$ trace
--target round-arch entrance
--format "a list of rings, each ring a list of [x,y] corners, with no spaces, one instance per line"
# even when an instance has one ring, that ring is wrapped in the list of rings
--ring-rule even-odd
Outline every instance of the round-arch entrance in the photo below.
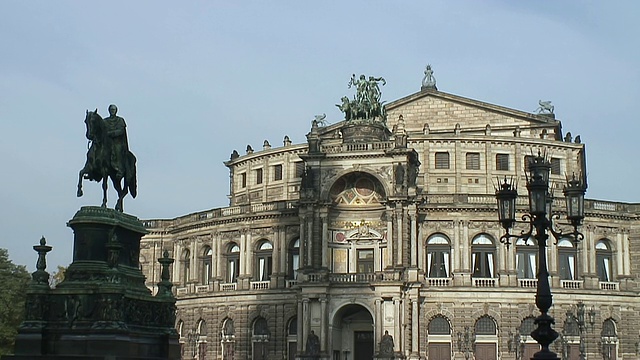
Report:
[[[373,359],[375,348],[375,340],[373,316],[369,310],[363,306],[358,304],[347,304],[339,309],[335,314],[331,322],[331,342],[330,346],[332,359],[369,360]]]

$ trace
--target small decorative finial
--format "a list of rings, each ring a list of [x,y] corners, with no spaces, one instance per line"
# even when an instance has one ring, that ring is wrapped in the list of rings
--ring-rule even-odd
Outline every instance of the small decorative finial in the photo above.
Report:
[[[425,75],[422,81],[422,85],[421,89],[423,90],[430,89],[437,90],[435,77],[433,75],[433,71],[430,64],[428,64],[424,72]]]
[[[290,138],[286,135],[285,134],[283,141],[283,145],[286,146],[290,146],[292,142],[291,142]]]
[[[46,254],[52,250],[51,246],[46,245],[46,240],[43,235],[40,240],[38,245],[33,246],[33,248],[38,254],[38,258],[36,264],[36,271],[32,273],[32,284],[38,286],[42,286],[49,287],[49,282],[50,274],[46,270]]]
[[[271,148],[271,146],[269,142],[267,141],[269,140],[264,140],[263,145],[263,150],[267,150]]]
[[[163,257],[157,259],[161,266],[161,281],[157,284],[158,288],[158,292],[156,296],[174,297],[171,290],[173,286],[173,284],[170,280],[169,266],[174,262],[174,259],[169,257],[169,253],[167,249],[164,249],[163,253]]]
[[[252,147],[250,146],[252,145],[247,145],[246,150],[246,154],[252,154],[254,151]]]

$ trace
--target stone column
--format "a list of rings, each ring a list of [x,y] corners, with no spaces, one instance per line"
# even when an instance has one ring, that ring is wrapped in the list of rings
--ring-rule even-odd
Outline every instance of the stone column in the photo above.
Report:
[[[321,256],[321,264],[322,268],[328,268],[327,264],[328,244],[329,241],[328,236],[329,236],[328,231],[328,210],[325,206],[320,212],[320,216],[322,223],[322,242],[321,247],[322,251]]]
[[[280,287],[280,280],[283,276],[283,273],[281,269],[280,262],[281,254],[280,249],[282,245],[280,235],[279,226],[272,227],[273,239],[272,246],[273,244],[272,253],[272,262],[273,266],[271,279],[270,283],[270,287]]]
[[[375,353],[379,352],[379,343],[381,339],[382,334],[384,333],[383,328],[383,324],[384,318],[381,309],[381,299],[376,299],[375,301],[374,318],[374,322],[375,326],[374,330],[375,348]]]
[[[403,213],[403,209],[401,206],[399,210],[397,207],[395,212],[396,218],[396,234],[398,240],[396,244],[397,244],[397,252],[396,265],[403,265],[403,245],[404,241],[403,234],[403,220],[404,218]]]
[[[176,282],[180,283],[180,286],[183,287],[187,285],[181,283],[180,273],[182,262],[181,264],[180,258],[182,251],[182,244],[180,241],[176,241],[174,247],[174,256],[173,256],[176,261],[174,262],[173,271],[173,276],[172,278],[174,283]]]
[[[304,210],[301,210],[300,217],[299,215],[300,220],[299,241],[300,239],[299,256],[300,256],[299,263],[299,267],[302,268],[306,267],[307,260],[305,255],[307,246],[306,221],[306,215],[304,214]]]
[[[393,210],[387,205],[386,215],[387,219],[387,253],[388,257],[387,262],[387,267],[392,267],[395,265],[394,246],[393,247],[394,241],[393,221],[394,215]]]
[[[420,317],[419,312],[418,299],[411,299],[412,307],[412,317],[411,321],[412,329],[412,348],[411,350],[413,355],[418,355],[419,351],[419,321]]]
[[[400,344],[402,343],[401,334],[402,313],[401,310],[401,300],[395,296],[393,299],[395,316],[394,329],[394,338],[397,340],[394,343],[395,351],[402,351],[402,347]]]
[[[624,267],[625,261],[624,262],[625,253],[623,243],[623,234],[619,232],[616,236],[615,242],[617,251],[616,252],[616,257],[615,261],[617,266],[617,274],[622,275],[626,275],[624,271]],[[614,275],[612,270],[612,276]],[[615,279],[611,279],[609,280],[613,280]]]
[[[308,245],[307,250],[307,265],[312,268],[313,268],[313,249],[315,245],[313,243],[314,239],[313,228],[313,220],[314,222],[313,216],[311,216],[307,218],[308,221],[306,225],[307,225],[307,235],[308,239],[307,244]]]
[[[630,261],[629,242],[628,231],[626,230],[620,235],[622,236],[623,252],[623,261],[624,265],[622,274],[626,276],[630,276],[631,272],[630,267]]]
[[[321,312],[321,324],[320,343],[321,347],[320,349],[323,354],[326,350],[328,329],[327,314],[326,315],[327,307],[327,297],[322,297],[324,298],[320,298]]]
[[[225,274],[224,270],[224,266],[226,259],[223,249],[223,239],[220,233],[216,233],[216,239],[214,245],[215,249],[214,253],[216,256],[214,262],[216,270],[216,275],[221,283],[226,283],[226,279],[223,277]]]
[[[303,326],[304,309],[302,301],[298,301],[297,319],[297,330],[298,328],[296,339],[297,337],[297,352],[301,354],[304,350]]]
[[[417,210],[415,205],[410,205],[409,209],[410,227],[410,248],[411,246],[410,255],[410,263],[411,267],[417,267],[417,250],[418,246],[417,225]]]
[[[302,330],[303,336],[303,348],[302,350],[306,352],[306,341],[305,341],[308,336],[310,332],[310,323],[309,304],[309,300],[310,299],[306,298],[302,300],[303,324]]]

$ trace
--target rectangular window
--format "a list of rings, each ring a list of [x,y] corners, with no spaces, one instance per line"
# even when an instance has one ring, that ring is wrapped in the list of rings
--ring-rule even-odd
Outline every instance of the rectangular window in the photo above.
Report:
[[[558,175],[562,174],[561,173],[561,162],[559,158],[551,158],[551,174]]]
[[[450,168],[449,161],[449,153],[447,152],[438,152],[436,153],[435,154],[435,168],[438,169],[448,169]]]
[[[262,184],[263,180],[263,170],[261,169],[257,169],[255,170],[256,180],[256,184]]]
[[[357,250],[357,273],[374,273],[374,255],[373,250]]]
[[[508,171],[509,169],[509,154],[496,154],[496,170],[504,171]]]
[[[467,153],[466,156],[466,169],[469,170],[480,170],[480,154],[478,153]]]
[[[533,160],[534,156],[528,155],[527,154],[524,158],[524,168],[525,172],[528,172],[529,170],[530,165]]]
[[[273,166],[273,180],[276,181],[282,180],[283,176],[283,165],[280,164],[278,165]]]
[[[295,163],[295,177],[298,178],[302,178],[302,175],[303,177],[305,167],[304,162],[300,161]]]
[[[241,189],[242,188],[246,188],[247,184],[247,182],[246,173],[244,173],[240,174]]]

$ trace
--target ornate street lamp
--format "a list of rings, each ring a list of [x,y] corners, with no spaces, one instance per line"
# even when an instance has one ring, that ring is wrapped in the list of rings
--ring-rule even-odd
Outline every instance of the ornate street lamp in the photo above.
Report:
[[[524,353],[524,343],[525,345],[527,335],[521,336],[519,328],[516,328],[516,333],[509,331],[508,338],[508,353],[515,353],[516,360],[521,360]]]
[[[551,326],[556,322],[548,313],[552,303],[552,297],[550,288],[546,257],[546,247],[549,231],[557,240],[563,236],[568,236],[576,243],[585,237],[577,230],[584,217],[584,195],[586,191],[586,183],[573,177],[567,184],[564,190],[564,194],[567,199],[567,217],[573,228],[572,234],[565,234],[554,229],[554,218],[551,213],[550,205],[552,198],[549,188],[549,178],[551,167],[550,161],[539,153],[528,162],[527,187],[529,198],[529,212],[522,215],[522,220],[529,224],[529,230],[518,235],[510,235],[510,230],[515,223],[515,209],[517,194],[517,190],[512,178],[510,181],[505,178],[496,191],[499,220],[506,232],[499,240],[508,247],[512,238],[522,238],[527,239],[532,236],[536,239],[539,248],[538,259],[537,287],[535,301],[537,306],[541,313],[535,320],[536,327],[530,335],[541,345],[541,350],[534,354],[533,359],[559,360],[558,356],[549,349],[550,344],[558,337],[558,333]]]
[[[465,325],[464,334],[459,331],[457,333],[457,342],[458,352],[463,353],[465,358],[465,360],[469,360],[471,352],[474,352],[476,336],[474,331],[471,331],[469,327]]]

